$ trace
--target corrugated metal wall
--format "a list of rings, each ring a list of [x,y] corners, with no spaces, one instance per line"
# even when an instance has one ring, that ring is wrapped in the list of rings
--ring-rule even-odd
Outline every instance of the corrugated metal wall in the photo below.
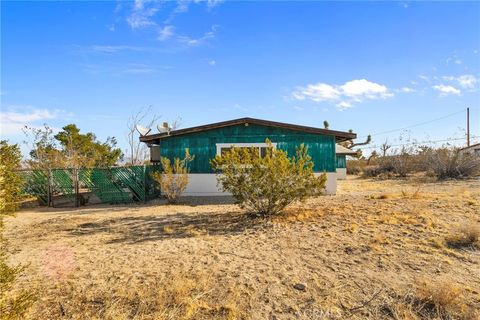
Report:
[[[336,158],[336,167],[339,168],[346,168],[346,156],[344,155],[337,155]]]
[[[209,161],[216,156],[216,143],[262,143],[267,138],[277,143],[277,148],[288,151],[289,156],[295,155],[295,148],[303,143],[309,148],[309,154],[312,158],[315,164],[314,170],[317,172],[335,172],[336,167],[335,144],[335,138],[332,136],[311,134],[280,128],[256,125],[250,124],[246,126],[242,124],[223,128],[219,128],[201,132],[178,136],[174,136],[160,140],[160,155],[172,159],[175,157],[183,158],[185,153],[185,149],[189,148],[190,154],[195,155],[195,159],[189,164],[191,173],[213,173]]]

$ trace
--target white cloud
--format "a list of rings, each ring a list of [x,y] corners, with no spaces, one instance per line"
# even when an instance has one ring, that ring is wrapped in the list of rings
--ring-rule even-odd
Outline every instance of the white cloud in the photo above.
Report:
[[[430,82],[430,78],[427,76],[423,75],[419,75],[419,78],[425,81]]]
[[[342,110],[344,110],[352,107],[352,104],[351,103],[346,101],[343,101],[339,103],[338,102],[337,107],[340,108]]]
[[[207,7],[212,8],[224,2],[224,0],[207,0]]]
[[[327,101],[328,102],[337,102],[337,107],[344,109],[352,107],[354,102],[361,102],[367,100],[385,99],[393,96],[386,86],[363,79],[347,81],[342,85],[333,85],[324,83],[310,84],[305,87],[299,87],[292,93],[292,97],[297,100],[304,100],[308,99],[317,102]]]
[[[460,86],[465,89],[474,89],[479,81],[474,75],[469,74],[465,74],[457,77],[453,76],[443,76],[442,79],[447,81],[454,82],[455,82]]]
[[[472,89],[475,87],[478,81],[478,80],[475,76],[471,75],[464,75],[457,77],[457,81],[462,88]]]
[[[132,64],[123,70],[123,73],[128,74],[136,75],[137,74],[150,74],[156,72],[156,69],[148,67],[148,66],[140,64],[136,65],[137,64]]]
[[[160,29],[158,39],[162,41],[163,41],[170,39],[174,34],[174,26],[170,25],[167,25]]]
[[[415,89],[408,87],[404,87],[399,90],[402,92],[407,93],[411,93],[416,91]]]
[[[25,125],[32,126],[41,121],[43,121],[58,118],[60,114],[60,110],[35,109],[29,106],[15,106],[11,107],[11,111],[4,111],[0,112],[0,131],[2,135],[15,135],[22,134],[22,129]],[[25,110],[23,111],[14,111],[12,110]]]
[[[303,107],[295,105],[294,107],[293,105],[293,109],[297,110],[298,111],[302,111],[305,109]]]
[[[146,28],[145,27],[156,25],[156,24],[152,19],[155,14],[159,11],[159,2],[155,1],[147,0],[135,0],[132,13],[127,17],[127,22],[132,29]]]
[[[212,66],[215,66],[216,65],[216,61],[215,60],[212,60],[208,61],[208,64]]]
[[[193,38],[186,36],[180,36],[177,38],[179,42],[185,44],[189,46],[197,46],[202,44],[215,37],[216,36],[216,32],[218,28],[218,25],[213,25],[210,31],[204,33],[201,37],[197,38]]]
[[[438,91],[440,91],[440,95],[443,96],[450,95],[448,94],[460,95],[461,93],[461,91],[453,86],[440,84],[441,85],[437,85],[433,86],[434,89]]]
[[[340,96],[340,92],[338,89],[331,85],[323,83],[318,83],[316,84],[310,84],[305,87],[301,87],[297,88],[297,90],[293,92],[293,97],[298,100],[302,100],[309,99],[318,102],[330,100],[337,100]]]
[[[112,54],[118,53],[122,51],[145,51],[148,49],[144,47],[131,46],[127,45],[93,45],[89,47],[92,50],[99,53]]]
[[[449,65],[451,63],[458,64],[456,65],[462,64],[462,60],[458,58],[457,54],[452,56],[447,58],[446,60],[446,64]]]
[[[94,75],[107,74],[115,76],[130,75],[141,75],[152,74],[160,72],[167,70],[173,69],[173,67],[168,65],[149,65],[141,63],[129,63],[125,64],[109,63],[104,64],[86,64],[82,65],[84,72]]]
[[[393,94],[389,92],[386,86],[371,82],[365,79],[359,80],[353,80],[346,83],[340,87],[344,95],[354,98],[356,100],[358,99],[359,101],[365,98],[372,99],[384,98],[392,96]]]

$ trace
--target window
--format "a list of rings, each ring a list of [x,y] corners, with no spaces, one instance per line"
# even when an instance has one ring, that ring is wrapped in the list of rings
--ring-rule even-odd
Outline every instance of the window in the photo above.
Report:
[[[258,149],[259,154],[262,158],[266,155],[268,147],[266,143],[217,143],[216,145],[217,151],[217,155],[221,155],[231,150],[232,146],[236,148],[251,148],[253,147]],[[276,150],[276,143],[271,143],[274,150],[275,148]]]

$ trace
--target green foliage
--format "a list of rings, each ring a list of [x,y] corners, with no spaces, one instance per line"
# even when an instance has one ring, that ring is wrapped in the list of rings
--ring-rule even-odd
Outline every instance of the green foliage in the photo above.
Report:
[[[106,142],[102,143],[98,141],[93,133],[89,132],[85,134],[81,134],[79,128],[73,123],[63,127],[61,131],[54,137],[60,144],[66,157],[70,163],[69,167],[105,167],[112,166],[119,160],[122,155],[120,148],[115,148],[117,143],[115,137],[108,137]]]
[[[18,207],[22,194],[21,195],[22,187],[22,180],[18,173],[14,171],[20,168],[21,156],[20,150],[17,144],[11,145],[7,143],[7,141],[2,140],[0,143],[0,214],[6,214],[15,212]]]
[[[313,171],[314,164],[308,154],[307,149],[303,144],[296,150],[296,155],[290,158],[285,151],[273,148],[272,144],[267,140],[268,147],[264,157],[260,156],[257,148],[237,148],[233,147],[227,152],[217,157],[211,161],[212,167],[218,172],[217,179],[223,190],[231,193],[241,207],[259,215],[273,215],[279,213],[286,207],[296,201],[302,201],[309,197],[321,194],[325,188],[326,178],[325,174],[315,178]]]
[[[54,139],[53,130],[45,124],[43,128],[37,128],[25,127],[24,132],[28,140],[31,140],[32,144],[30,154],[31,159],[27,162],[30,167],[36,169],[48,170],[53,168],[62,167],[64,164],[64,158],[62,153],[57,146],[57,141]]]
[[[159,184],[161,192],[167,199],[169,203],[176,203],[188,184],[188,175],[189,171],[188,167],[188,163],[192,161],[195,157],[190,155],[188,149],[186,149],[184,159],[174,158],[173,165],[169,159],[164,157],[161,158],[162,172],[156,172],[152,174],[152,178]]]
[[[20,167],[21,157],[21,153],[17,144],[11,145],[3,140],[0,143],[0,319],[21,319],[35,299],[30,292],[23,291],[17,292],[12,291],[16,278],[24,270],[23,266],[11,267],[6,263],[7,259],[6,254],[6,241],[3,237],[3,218],[7,215],[14,213],[18,207],[22,196],[21,192],[22,188],[22,179],[15,170]]]
[[[35,297],[33,293],[28,291],[20,291],[13,292],[13,288],[15,281],[19,275],[23,272],[24,268],[19,266],[15,267],[11,267],[6,264],[6,257],[3,252],[4,250],[2,247],[0,254],[0,319],[4,320],[11,319],[22,319],[23,317],[35,300]]]
[[[30,128],[26,127],[25,132],[33,142],[32,151],[30,152],[31,160],[29,163],[32,168],[49,169],[63,167],[75,168],[94,167],[105,167],[112,166],[122,157],[122,153],[120,149],[115,147],[117,143],[115,137],[110,137],[104,142],[98,141],[93,133],[89,132],[84,134],[80,133],[80,129],[73,123],[63,127],[60,132],[54,135],[52,129],[45,125],[45,128]]]

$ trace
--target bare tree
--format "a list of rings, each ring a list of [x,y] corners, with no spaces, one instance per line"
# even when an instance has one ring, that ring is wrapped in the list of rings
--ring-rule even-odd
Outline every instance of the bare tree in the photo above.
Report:
[[[142,125],[150,128],[162,117],[153,113],[152,106],[142,108],[138,111],[130,116],[127,123],[128,132],[127,134],[127,138],[129,146],[130,157],[129,161],[131,165],[142,164],[146,158],[147,154],[147,146],[139,141],[139,135],[136,130],[137,125]]]
[[[181,127],[182,123],[182,119],[181,117],[177,117],[176,119],[170,122],[169,121],[169,126],[170,130],[174,131],[175,130],[176,130]]]
[[[391,145],[387,143],[389,142],[386,139],[385,141],[380,147],[380,148],[382,152],[382,156],[383,158],[386,157],[387,152],[391,147]]]

